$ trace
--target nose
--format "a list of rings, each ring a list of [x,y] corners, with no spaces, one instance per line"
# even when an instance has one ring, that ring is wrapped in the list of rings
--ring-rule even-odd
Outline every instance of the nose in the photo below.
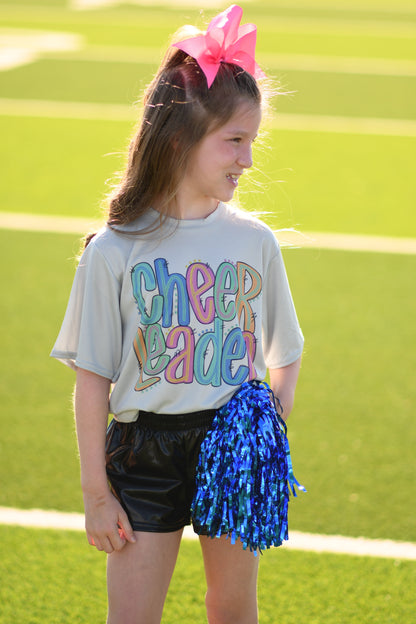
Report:
[[[251,168],[253,164],[252,151],[252,147],[251,142],[250,144],[242,145],[241,150],[238,155],[237,161],[238,165],[245,169]]]

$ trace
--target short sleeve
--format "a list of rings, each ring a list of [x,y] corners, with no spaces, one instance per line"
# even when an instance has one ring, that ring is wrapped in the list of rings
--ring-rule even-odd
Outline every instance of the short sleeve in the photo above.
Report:
[[[57,340],[50,355],[74,369],[81,367],[115,382],[118,376],[122,350],[122,332],[120,310],[120,283],[100,250],[92,241],[85,250],[76,272],[63,322]]]
[[[280,247],[277,247],[277,252],[269,262],[265,278],[265,286],[263,302],[263,351],[266,364],[268,368],[279,368],[289,365],[298,359],[302,354],[304,339],[298,320],[289,285]]]

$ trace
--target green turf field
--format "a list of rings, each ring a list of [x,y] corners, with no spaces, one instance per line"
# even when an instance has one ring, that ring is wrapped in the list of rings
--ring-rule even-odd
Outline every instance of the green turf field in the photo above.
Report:
[[[245,20],[259,24],[258,60],[291,94],[276,99],[274,118],[305,119],[303,130],[273,126],[256,148],[256,165],[239,193],[245,207],[265,213],[265,219],[275,228],[295,227],[301,230],[416,238],[415,184],[416,108],[416,10],[412,1],[320,2],[299,0],[289,3],[262,0],[243,4]],[[290,521],[293,530],[416,541],[415,470],[416,427],[414,423],[416,352],[415,255],[289,249],[283,252],[306,343],[296,407],[288,425],[296,476],[309,490],[291,506]],[[204,23],[198,9],[125,5],[102,10],[70,11],[66,0],[0,0],[0,35],[62,32],[80,36],[82,45],[73,51],[42,51],[35,61],[0,72],[0,130],[3,148],[0,153],[0,211],[97,218],[114,172],[120,168],[135,114],[133,105],[153,71],[169,34],[185,21]],[[2,477],[0,506],[82,511],[71,403],[73,373],[48,357],[65,309],[79,245],[77,236],[0,230],[1,311],[1,373],[0,466]],[[276,550],[263,556],[260,589],[261,622],[293,624],[398,623],[411,622],[415,563],[301,553]],[[0,528],[0,624],[102,622],[105,615],[104,559],[87,547],[84,538],[77,534]],[[203,621],[203,574],[196,544],[184,544],[163,624]],[[385,119],[381,131],[348,131],[348,122],[364,118]],[[339,118],[337,133],[325,127],[325,118]],[[307,126],[307,119],[320,119],[320,130]],[[98,119],[84,106],[93,103]]]
[[[280,622],[287,624],[319,624],[323,622],[361,624],[388,624],[412,621],[414,606],[411,588],[415,583],[416,567],[412,562],[333,555],[323,555],[275,550],[263,557],[260,568],[259,599],[260,623],[265,624]],[[9,544],[8,556],[0,561],[1,584],[0,595],[3,612],[0,618],[2,624],[13,622],[21,624],[88,624],[105,621],[106,599],[103,579],[105,572],[105,559],[103,555],[85,546],[85,539],[77,533],[32,530],[0,527],[0,538]],[[182,544],[177,566],[167,600],[162,624],[202,623],[206,621],[203,607],[204,579],[202,562],[198,554],[199,544],[189,541]]]

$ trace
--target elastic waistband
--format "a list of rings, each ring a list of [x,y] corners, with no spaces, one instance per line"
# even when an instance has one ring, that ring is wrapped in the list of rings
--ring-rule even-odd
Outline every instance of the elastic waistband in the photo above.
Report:
[[[208,427],[211,425],[216,413],[214,408],[209,410],[204,410],[182,414],[159,414],[151,412],[140,411],[137,422],[138,425],[152,430],[161,431],[176,431]]]

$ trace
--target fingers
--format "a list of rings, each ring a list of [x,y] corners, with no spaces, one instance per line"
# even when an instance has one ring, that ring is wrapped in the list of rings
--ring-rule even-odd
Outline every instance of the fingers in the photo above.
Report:
[[[131,543],[135,543],[137,541],[127,515],[124,510],[120,509],[118,521],[118,528],[120,539],[126,541],[126,540]]]
[[[128,543],[136,543],[136,538],[127,515],[125,511],[116,498],[109,491],[103,502],[101,498],[98,505],[96,499],[89,497],[86,501],[86,531],[89,544],[96,547],[100,551],[105,551],[108,555],[115,551],[119,551]]]
[[[90,545],[95,547],[99,551],[103,551],[110,554],[116,550],[117,551],[121,550],[124,546],[126,542],[124,539],[124,541],[119,537],[118,532],[116,534],[109,536],[104,536],[100,538],[96,537],[95,538],[89,537],[88,541]]]
[[[105,551],[108,555],[113,552],[122,550],[126,543],[129,542],[133,543],[137,541],[127,520],[128,527],[124,528],[120,526],[115,527],[112,531],[104,532],[99,536],[95,535],[93,536],[87,533],[87,537],[90,545],[95,547],[99,551]]]

